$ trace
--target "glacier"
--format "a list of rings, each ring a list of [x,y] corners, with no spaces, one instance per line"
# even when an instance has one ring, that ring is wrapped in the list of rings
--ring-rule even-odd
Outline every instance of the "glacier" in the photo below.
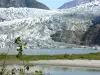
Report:
[[[71,44],[80,44],[78,43],[73,43],[76,42],[81,42],[79,37],[81,37],[87,30],[91,25],[93,25],[92,21],[95,17],[100,16],[100,5],[99,3],[95,5],[95,2],[94,4],[89,3],[87,4],[83,4],[79,6],[72,8],[59,10],[47,10],[31,8],[12,8],[14,7],[6,8],[0,8],[0,48],[7,48],[9,46],[14,47],[14,40],[16,37],[21,36],[25,42],[27,42],[30,48],[52,48],[67,47]],[[52,35],[54,35],[58,32],[62,32],[60,34],[64,32],[65,34],[62,35],[67,36],[65,40],[66,40],[66,42],[62,41],[56,41],[51,38],[53,38]],[[74,33],[67,35],[71,32],[75,32]],[[56,37],[59,38],[60,38],[60,36]],[[81,32],[83,33],[78,33]]]

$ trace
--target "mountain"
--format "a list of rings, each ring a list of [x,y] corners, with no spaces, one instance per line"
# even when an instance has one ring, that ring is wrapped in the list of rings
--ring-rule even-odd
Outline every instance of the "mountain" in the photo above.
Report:
[[[91,45],[89,46],[94,45],[100,45],[100,23],[95,25],[90,26],[82,38],[81,41],[84,41],[80,44],[85,45]]]
[[[87,45],[96,45],[96,44],[100,45],[100,16],[99,16],[97,17],[96,17],[92,20],[93,24],[94,25],[90,26],[82,38],[81,41],[84,41],[80,44]]]
[[[100,1],[100,0],[75,0],[65,3],[60,7],[58,8],[61,9],[70,8],[78,6],[82,4],[84,4],[92,2],[94,3],[95,2]]]
[[[99,36],[96,36],[99,34],[99,26],[98,28],[100,21],[100,3],[96,3],[91,3],[83,4],[77,7],[69,8],[71,9],[55,10],[47,10],[31,8],[0,8],[0,47],[2,48],[6,48],[10,45],[11,46],[13,46],[13,42],[14,40],[17,36],[21,36],[23,39],[23,40],[27,42],[30,48],[54,48],[65,47],[69,47],[70,45],[76,47],[74,46],[82,44],[87,45],[92,44],[92,42],[88,43],[85,42],[88,41],[92,41],[95,35],[96,35],[95,40],[99,40]],[[95,30],[96,30],[96,33],[92,31]],[[98,29],[93,29],[94,27]],[[88,39],[88,37],[90,38],[92,39]],[[89,37],[90,36],[92,37]]]
[[[36,1],[37,0],[0,0],[0,5],[1,9],[3,6],[3,8],[14,7],[23,7],[36,8],[45,9],[49,9],[47,6],[41,3]]]

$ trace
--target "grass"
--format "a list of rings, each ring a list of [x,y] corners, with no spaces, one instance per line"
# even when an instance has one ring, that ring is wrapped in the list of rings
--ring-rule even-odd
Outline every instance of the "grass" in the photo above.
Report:
[[[25,55],[22,57],[26,60],[32,61],[33,60],[54,60],[61,59],[66,60],[66,59],[70,60],[79,59],[86,60],[84,59],[91,60],[100,60],[100,53],[91,53],[89,54],[69,54],[55,55]],[[8,55],[7,58],[7,60],[18,60],[16,57],[16,55]],[[5,54],[0,54],[0,60],[3,60],[5,58]],[[20,60],[22,60],[21,57]]]

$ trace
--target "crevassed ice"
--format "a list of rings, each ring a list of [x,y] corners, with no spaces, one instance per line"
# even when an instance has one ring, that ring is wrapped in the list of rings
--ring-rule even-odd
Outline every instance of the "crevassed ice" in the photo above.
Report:
[[[65,31],[66,30],[77,31],[75,30],[87,31],[87,29],[91,24],[92,26],[92,21],[95,17],[100,15],[100,5],[92,6],[91,7],[86,5],[86,4],[81,5],[81,6],[68,9],[62,10],[46,10],[31,8],[0,8],[0,47],[2,48],[6,48],[8,45],[9,44],[13,46],[13,42],[16,37],[18,36],[22,36],[24,41],[25,41],[33,48],[44,48],[44,47],[48,48],[57,47],[61,45],[65,45],[66,47],[66,44],[61,42],[56,42],[51,39],[51,35],[57,33],[55,32],[60,31],[64,29],[65,27]]]

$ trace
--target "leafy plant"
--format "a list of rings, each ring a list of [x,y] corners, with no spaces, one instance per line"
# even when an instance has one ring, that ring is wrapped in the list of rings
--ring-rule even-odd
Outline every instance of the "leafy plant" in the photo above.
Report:
[[[22,37],[17,37],[15,40],[15,44],[17,47],[18,54],[16,56],[19,60],[20,56],[21,58],[23,54],[23,50],[26,49],[27,49],[27,43],[26,42],[22,42],[24,41],[20,38]]]
[[[33,75],[44,75],[41,69],[40,71],[36,71],[31,74]]]
[[[23,60],[24,69],[21,68],[20,71],[21,74],[24,75],[25,75],[25,69],[28,71],[30,69],[29,62],[28,60],[25,65],[23,55],[23,50],[26,49],[27,49],[27,43],[22,40],[20,36],[15,39],[15,43],[17,47],[18,54],[15,56],[19,59],[20,58],[22,58]],[[41,71],[36,71],[31,75],[43,75],[43,72]]]
[[[26,48],[28,47],[26,42],[24,42],[20,36],[16,38],[14,42],[15,46],[16,44],[16,48],[18,52],[18,54],[16,56],[17,60],[18,59],[22,58],[23,60],[23,64],[24,68],[17,69],[19,70],[19,75],[25,75],[25,70],[28,70],[26,71],[30,70],[29,61],[26,61],[26,64],[24,63],[23,52],[24,49],[28,49]],[[6,64],[4,63],[6,63],[6,59],[8,55],[9,49],[8,50],[7,54],[1,54],[5,57],[4,62],[2,68],[0,72],[0,75],[16,75],[17,71],[16,72],[16,68],[14,68],[10,71],[7,71],[5,68]],[[44,75],[42,71],[36,71],[34,72],[30,73],[33,75]]]

